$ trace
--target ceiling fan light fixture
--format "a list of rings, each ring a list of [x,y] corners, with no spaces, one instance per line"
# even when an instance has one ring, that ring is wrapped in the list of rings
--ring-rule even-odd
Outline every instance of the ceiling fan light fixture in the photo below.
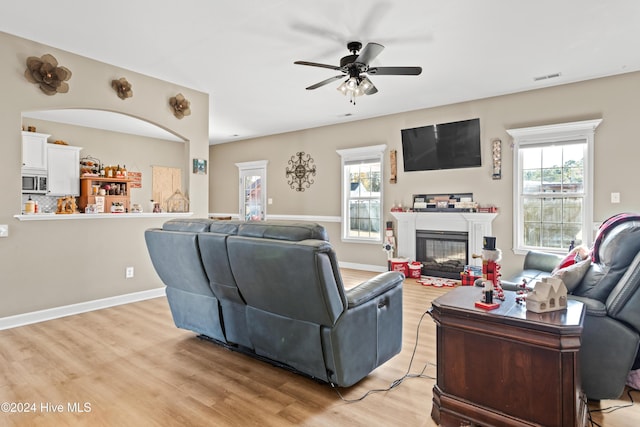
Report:
[[[373,87],[373,86],[372,82],[367,78],[369,77],[364,77],[360,83],[359,85],[359,89],[363,91],[365,93]]]
[[[355,98],[363,95],[374,86],[372,83],[367,77],[362,78],[360,77],[350,77],[338,86],[337,90],[341,92],[344,96],[349,96],[351,104],[355,104]]]

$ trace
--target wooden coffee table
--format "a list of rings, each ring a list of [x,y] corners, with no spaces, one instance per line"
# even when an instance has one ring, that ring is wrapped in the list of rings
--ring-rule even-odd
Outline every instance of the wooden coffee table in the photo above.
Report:
[[[582,330],[584,306],[581,302],[569,300],[566,309],[540,314],[529,311],[515,302],[515,292],[505,292],[506,298],[497,309],[489,311],[474,307],[474,303],[481,299],[482,291],[479,287],[459,287],[433,301],[431,313],[437,325],[437,382],[433,389],[432,418],[441,426],[546,426],[585,426],[587,413],[586,398],[581,390],[578,355]]]

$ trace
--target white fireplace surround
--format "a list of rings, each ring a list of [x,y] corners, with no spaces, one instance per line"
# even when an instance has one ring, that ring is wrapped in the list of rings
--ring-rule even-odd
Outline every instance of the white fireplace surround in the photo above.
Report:
[[[492,236],[492,222],[498,214],[494,213],[447,212],[390,212],[397,219],[396,243],[398,257],[415,260],[416,254],[416,230],[450,231],[468,232],[468,257],[470,265],[481,265],[481,259],[474,259],[471,255],[481,253],[484,236]]]

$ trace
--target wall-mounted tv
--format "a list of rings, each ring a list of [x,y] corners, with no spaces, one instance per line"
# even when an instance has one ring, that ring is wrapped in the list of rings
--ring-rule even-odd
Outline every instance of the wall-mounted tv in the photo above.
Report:
[[[401,130],[403,154],[404,172],[477,167],[481,166],[481,153],[480,122],[479,118],[461,121]]]

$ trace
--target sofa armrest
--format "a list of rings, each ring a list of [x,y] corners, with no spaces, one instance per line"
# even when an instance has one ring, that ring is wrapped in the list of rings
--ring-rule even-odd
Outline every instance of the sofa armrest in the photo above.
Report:
[[[604,303],[600,301],[591,298],[573,295],[568,295],[569,299],[578,301],[583,303],[585,307],[585,311],[586,315],[596,317],[603,317],[607,316],[607,309]]]
[[[560,262],[564,259],[563,255],[538,251],[529,251],[525,257],[523,269],[526,270],[538,270],[548,272],[552,272],[554,268],[558,266]]]
[[[517,291],[522,290],[522,282],[516,282],[509,280],[502,280],[501,278],[500,283],[501,287],[506,291]],[[527,287],[528,291],[529,290],[533,289],[531,287]]]
[[[402,347],[403,307],[403,286],[404,276],[397,272],[386,272],[350,290],[351,297],[347,297],[350,307],[344,311],[333,327],[322,327],[323,350],[329,382],[340,387],[349,387],[366,376],[376,368],[400,352]]]
[[[392,271],[388,272],[382,273],[350,289],[345,292],[349,308],[358,306],[384,293],[402,283],[404,279],[404,275],[401,273]]]

